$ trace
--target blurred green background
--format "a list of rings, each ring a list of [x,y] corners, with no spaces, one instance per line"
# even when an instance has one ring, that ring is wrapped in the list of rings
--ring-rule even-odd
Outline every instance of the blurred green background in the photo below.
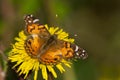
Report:
[[[9,74],[6,74],[8,71],[6,64],[6,57],[12,43],[14,43],[14,37],[17,36],[18,32],[24,29],[25,25],[23,18],[24,14],[32,14],[39,18],[42,25],[43,24],[47,24],[50,26],[58,26],[63,29],[67,32],[71,34],[69,35],[76,40],[75,43],[87,50],[89,56],[88,59],[84,60],[78,60],[77,62],[73,62],[72,68],[67,68],[65,73],[63,74],[62,75],[59,71],[58,74],[59,74],[57,79],[54,80],[120,80],[120,28],[120,0],[0,0],[0,80],[5,80],[3,76],[9,76]],[[8,80],[16,80],[12,74],[11,72],[11,79]],[[73,36],[76,35],[77,33],[77,36]]]

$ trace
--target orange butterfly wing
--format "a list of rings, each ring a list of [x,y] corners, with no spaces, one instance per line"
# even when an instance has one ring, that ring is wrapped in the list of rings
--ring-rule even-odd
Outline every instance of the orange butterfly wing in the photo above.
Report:
[[[69,45],[69,47],[65,44],[66,42],[58,40],[59,41],[53,44],[54,45],[49,46],[45,53],[41,55],[39,59],[41,63],[42,62],[44,64],[56,64],[62,60],[63,59],[67,59],[65,60],[72,58],[74,56],[74,52],[72,48],[71,49]],[[68,42],[67,44],[69,44]]]

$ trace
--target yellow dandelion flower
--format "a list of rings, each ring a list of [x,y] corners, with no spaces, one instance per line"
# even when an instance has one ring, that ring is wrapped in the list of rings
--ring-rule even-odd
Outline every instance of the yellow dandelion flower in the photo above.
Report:
[[[13,46],[13,48],[10,52],[10,54],[8,58],[11,62],[16,62],[16,64],[12,67],[15,68],[17,66],[19,66],[17,70],[18,73],[19,71],[19,75],[24,74],[25,74],[24,79],[28,76],[29,71],[33,71],[34,73],[34,80],[38,80],[37,79],[38,72],[41,68],[42,74],[43,79],[48,80],[48,75],[47,70],[52,73],[52,76],[53,74],[54,78],[57,78],[57,74],[54,69],[55,66],[62,74],[65,70],[64,67],[61,65],[65,65],[70,68],[71,62],[68,61],[64,59],[60,60],[62,61],[54,65],[48,64],[49,65],[43,64],[39,61],[39,60],[35,58],[31,58],[31,56],[29,56],[25,50],[24,45],[26,38],[27,40],[27,35],[23,32],[25,31],[21,31],[20,33],[19,31],[19,36],[14,39],[16,40],[15,44],[11,45]],[[45,26],[51,35],[56,34],[58,39],[66,41],[72,43],[74,42],[74,39],[70,38],[68,38],[69,34],[65,32],[61,29],[60,30],[57,26],[56,28],[52,27],[49,28],[46,24]]]

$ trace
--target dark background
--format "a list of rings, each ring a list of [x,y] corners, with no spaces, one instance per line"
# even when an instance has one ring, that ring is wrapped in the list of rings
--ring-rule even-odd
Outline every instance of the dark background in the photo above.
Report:
[[[25,25],[23,18],[24,14],[33,14],[40,19],[42,25],[43,24],[47,24],[50,26],[58,26],[63,29],[70,34],[70,37],[75,38],[75,43],[87,50],[89,56],[88,59],[84,60],[78,60],[77,62],[73,62],[72,68],[71,69],[67,68],[65,73],[64,74],[58,73],[59,74],[57,79],[55,80],[120,80],[120,28],[120,0],[0,0],[0,76],[0,80],[4,80],[2,76],[9,75],[5,73],[8,71],[6,63],[6,57],[8,54],[8,50],[9,52],[12,43],[14,43],[14,37],[17,36],[18,32],[24,29]],[[10,77],[12,79],[14,75]],[[76,35],[77,33],[77,36],[73,36]]]

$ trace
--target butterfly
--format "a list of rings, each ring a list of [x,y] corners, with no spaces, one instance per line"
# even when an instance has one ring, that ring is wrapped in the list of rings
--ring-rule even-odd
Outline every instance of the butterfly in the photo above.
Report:
[[[88,56],[87,52],[82,48],[78,46],[75,44],[62,40],[60,40],[58,39],[56,34],[51,35],[47,28],[43,25],[39,23],[39,19],[36,18],[32,15],[26,15],[24,18],[25,24],[26,22],[25,32],[27,35],[27,39],[25,40],[24,47],[27,54],[33,58],[39,59],[40,63],[47,64],[56,64],[58,63],[63,59],[67,60],[75,58],[76,59],[86,59]]]

